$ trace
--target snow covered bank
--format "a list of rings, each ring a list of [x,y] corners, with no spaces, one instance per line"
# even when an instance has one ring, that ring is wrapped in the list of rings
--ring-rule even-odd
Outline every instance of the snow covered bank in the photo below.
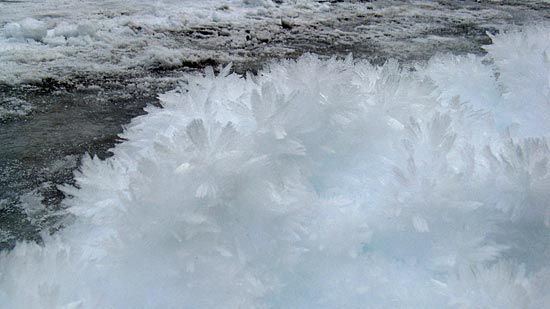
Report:
[[[298,0],[271,1],[215,0],[108,1],[102,0],[72,1],[49,0],[39,1],[0,1],[0,83],[12,84],[36,82],[48,77],[60,81],[70,80],[76,76],[94,78],[103,74],[130,75],[153,69],[173,69],[190,65],[201,66],[204,62],[232,63],[245,66],[272,58],[296,57],[306,52],[328,55],[353,53],[357,56],[370,59],[427,59],[437,51],[482,52],[480,45],[488,42],[486,30],[493,32],[510,24],[518,25],[547,19],[549,6],[543,1],[499,3],[485,2],[464,2],[458,7],[451,2],[407,1],[375,1],[371,3],[360,1],[320,1]]]
[[[550,302],[547,292],[550,287],[550,161],[549,44],[547,28],[534,28],[495,37],[486,59],[473,56],[439,56],[415,70],[402,70],[394,60],[378,67],[353,59],[324,61],[308,54],[297,60],[274,63],[255,76],[238,76],[226,68],[217,75],[210,69],[177,90],[160,96],[164,108],[148,108],[149,114],[135,119],[122,136],[127,140],[112,151],[116,154],[108,160],[86,159],[76,177],[78,188],[64,187],[70,197],[65,202],[75,221],[53,236],[45,236],[44,246],[24,242],[0,258],[0,306],[8,308],[178,308],[414,308],[541,308]]]

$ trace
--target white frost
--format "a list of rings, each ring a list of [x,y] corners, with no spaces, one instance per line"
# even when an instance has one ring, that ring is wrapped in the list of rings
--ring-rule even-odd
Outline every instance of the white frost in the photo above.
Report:
[[[76,177],[78,188],[65,186],[67,210],[74,215],[74,222],[55,235],[46,238],[43,246],[23,242],[0,258],[0,307],[11,308],[414,308],[539,308],[548,301],[550,247],[549,232],[550,202],[550,108],[541,92],[548,88],[547,37],[539,28],[496,37],[485,64],[477,57],[440,56],[413,71],[401,69],[394,60],[379,67],[351,60],[321,60],[309,54],[297,60],[274,63],[255,76],[230,75],[228,67],[216,76],[212,69],[190,79],[184,87],[160,96],[164,108],[148,108],[148,115],[134,119],[122,136],[126,141],[113,149],[114,156],[106,160],[86,159]],[[531,42],[534,51],[515,55],[526,48],[515,40]]]

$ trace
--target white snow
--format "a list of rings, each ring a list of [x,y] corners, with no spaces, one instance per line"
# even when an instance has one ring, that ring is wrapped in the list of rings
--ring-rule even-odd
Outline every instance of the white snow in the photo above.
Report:
[[[142,67],[148,68],[152,64],[157,63],[159,53],[166,54],[167,50],[176,62],[159,63],[161,68],[168,68],[178,63],[183,57],[190,61],[213,58],[223,61],[231,61],[239,58],[223,52],[208,51],[195,47],[182,46],[178,41],[178,35],[185,36],[183,31],[191,28],[217,24],[228,25],[239,24],[253,29],[259,25],[279,22],[280,16],[298,10],[310,17],[324,8],[325,4],[299,5],[303,0],[276,8],[270,1],[213,1],[170,0],[149,2],[137,1],[109,2],[111,1],[42,1],[0,2],[0,62],[4,68],[0,72],[0,82],[11,84],[40,80],[45,77],[62,78],[69,73],[81,72],[124,73],[131,69]]]
[[[503,308],[543,308],[550,300],[547,292],[550,284],[550,147],[550,107],[544,93],[549,88],[547,31],[540,27],[496,36],[487,57],[440,55],[413,71],[403,70],[395,60],[378,67],[352,58],[321,60],[312,55],[271,64],[257,75],[238,76],[225,67],[218,75],[210,68],[201,76],[192,76],[181,88],[160,96],[163,108],[147,108],[148,114],[134,119],[122,136],[127,141],[113,148],[114,156],[105,160],[86,158],[76,177],[78,187],[65,186],[66,204],[74,222],[53,236],[45,236],[44,246],[25,242],[0,257],[0,307],[11,308]]]
[[[5,27],[5,33],[6,37],[10,38],[27,39],[31,39],[36,41],[40,41],[46,36],[47,32],[46,26],[44,22],[31,18],[27,18],[15,23],[8,23]]]
[[[477,10],[456,9],[451,6],[430,2],[405,2],[387,1],[368,3],[294,0],[280,1],[208,0],[201,1],[181,0],[140,1],[135,0],[119,1],[92,0],[82,1],[55,0],[35,1],[0,1],[0,82],[10,84],[38,81],[46,77],[63,80],[74,74],[129,74],[159,64],[161,68],[171,68],[181,63],[180,58],[192,62],[213,59],[220,63],[256,60],[257,55],[271,57],[293,51],[293,47],[283,43],[268,46],[259,44],[251,51],[251,42],[271,42],[281,38],[281,32],[289,32],[292,37],[308,38],[307,30],[318,33],[317,44],[329,44],[333,46],[370,45],[385,54],[415,54],[436,50],[436,46],[448,41],[458,47],[472,43],[458,36],[425,35],[442,26],[417,17],[449,22],[449,28],[459,24],[474,25],[487,21],[478,27],[499,28],[511,23],[509,11],[517,8],[500,5],[493,8],[484,6]],[[167,51],[173,61],[158,64],[156,56]],[[355,21],[356,29],[348,29],[346,23],[338,20],[357,18],[363,16],[360,21]],[[286,30],[281,27],[282,20],[288,23],[301,26],[300,30]],[[531,9],[529,21],[534,22],[545,14]],[[204,28],[210,29],[214,34],[201,37],[200,32]]]

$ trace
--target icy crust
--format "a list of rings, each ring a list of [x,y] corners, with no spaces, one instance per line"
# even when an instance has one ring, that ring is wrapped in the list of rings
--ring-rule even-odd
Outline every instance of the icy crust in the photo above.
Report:
[[[208,0],[202,1],[180,0],[114,2],[100,0],[75,2],[45,1],[41,3],[34,1],[0,3],[0,61],[4,69],[0,72],[0,82],[8,84],[34,82],[47,77],[62,79],[68,74],[126,74],[131,70],[180,68],[184,63],[198,63],[215,59],[221,62],[237,61],[244,59],[236,53],[217,50],[227,43],[226,36],[244,46],[245,36],[231,28],[246,28],[248,32],[262,24],[280,24],[281,16],[300,15],[308,19],[319,13],[318,20],[330,13],[326,4],[300,0],[277,6],[272,1]],[[191,29],[200,31],[200,27],[211,27],[219,24],[221,34],[213,29],[215,49],[202,45],[200,40],[189,42],[185,39]]]
[[[494,32],[509,25],[522,25],[528,22],[539,22],[547,20],[549,5],[544,1],[515,1],[496,4],[492,1],[463,1],[458,6],[451,1],[349,1],[271,0],[254,1],[242,0],[208,0],[108,1],[102,0],[68,1],[51,0],[37,1],[0,1],[0,83],[13,84],[35,82],[48,78],[63,82],[72,82],[76,78],[101,79],[101,75],[121,75],[144,74],[153,70],[171,70],[186,67],[204,67],[206,63],[233,63],[255,68],[266,59],[292,57],[311,51],[325,55],[345,55],[350,52],[364,58],[380,60],[394,57],[404,60],[426,60],[436,51],[471,52],[482,53],[480,45],[488,42],[486,31]]]
[[[114,148],[112,159],[86,159],[76,177],[78,188],[65,186],[66,204],[75,221],[54,236],[45,236],[44,246],[24,242],[0,258],[0,308],[366,308],[542,308],[550,302],[547,292],[550,284],[550,147],[550,111],[547,96],[539,95],[549,87],[546,33],[541,29],[497,36],[490,50],[491,63],[476,57],[439,56],[415,70],[404,70],[393,60],[380,67],[350,59],[325,61],[309,54],[295,61],[275,62],[255,76],[238,76],[226,68],[216,75],[212,69],[192,78],[179,89],[160,96],[164,108],[148,108],[148,115],[134,119],[122,136],[127,141]],[[515,49],[522,48],[522,57],[515,57]],[[525,41],[533,48],[525,50]]]

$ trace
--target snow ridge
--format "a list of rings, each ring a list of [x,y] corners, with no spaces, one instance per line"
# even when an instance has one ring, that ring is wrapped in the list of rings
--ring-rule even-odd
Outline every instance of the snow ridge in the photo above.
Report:
[[[549,74],[547,33],[538,27],[496,36],[487,57],[441,55],[415,70],[404,70],[393,60],[379,67],[351,59],[320,60],[314,55],[273,63],[257,75],[239,76],[224,68],[217,74],[210,68],[175,91],[161,95],[163,108],[148,108],[148,115],[136,118],[121,136],[127,140],[113,149],[115,155],[108,160],[85,159],[76,179],[78,187],[63,188],[72,197],[64,201],[75,221],[54,236],[45,236],[44,246],[24,242],[0,258],[0,308],[130,308],[159,307],[222,308],[540,308],[549,303],[550,261],[550,155],[549,140],[550,106],[548,100]]]

